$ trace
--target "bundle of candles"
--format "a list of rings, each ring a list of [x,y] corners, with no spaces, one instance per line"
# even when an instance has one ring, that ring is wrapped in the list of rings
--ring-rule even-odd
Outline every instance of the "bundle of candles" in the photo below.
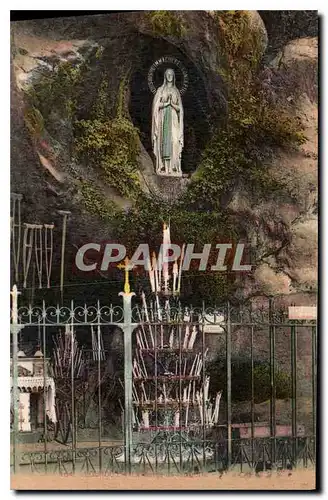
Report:
[[[160,252],[158,258],[153,254],[149,275],[151,289],[155,296],[148,302],[144,293],[141,294],[142,305],[138,310],[139,327],[136,332],[136,348],[133,363],[133,419],[139,430],[171,430],[197,428],[202,426],[211,427],[218,423],[221,391],[210,397],[209,392],[210,379],[205,372],[205,362],[208,352],[203,344],[204,338],[199,339],[199,326],[193,322],[192,314],[186,310],[179,319],[176,307],[171,307],[170,296],[180,294],[182,266],[185,249],[183,245],[180,262],[167,263]],[[170,243],[170,227],[164,224],[162,249]]]
[[[100,360],[101,361],[105,360],[105,353],[103,343],[103,339],[101,334],[100,325],[98,325],[97,328],[97,336],[94,331],[93,326],[91,326],[92,349],[93,360],[96,361]]]
[[[179,261],[179,265],[177,260],[173,263],[167,261],[167,255],[168,247],[171,243],[170,232],[170,227],[165,224],[163,226],[163,244],[157,259],[155,253],[152,254],[151,262],[148,260],[149,277],[152,293],[162,293],[167,294],[172,293],[177,296],[180,292],[181,286],[182,267],[185,251],[185,244],[183,244]],[[172,283],[169,282],[172,276]],[[170,267],[172,272],[170,276]]]
[[[141,402],[137,400],[138,394],[134,386],[133,393],[135,399],[134,403],[133,416],[134,423],[138,425],[139,430],[143,430],[156,429],[160,430],[166,427],[186,429],[199,426],[212,427],[218,423],[220,402],[222,391],[218,392],[212,402],[208,396],[208,382],[205,383],[204,388],[195,392],[193,384],[193,397],[191,394],[191,381],[189,387],[185,387],[183,391],[183,397],[180,403],[178,396],[175,398],[169,398],[165,401],[162,393],[157,399],[157,405],[152,401]],[[146,396],[145,388],[143,384],[144,398]]]
[[[209,349],[205,350],[204,354],[191,352],[182,359],[178,353],[169,353],[164,349],[158,349],[154,352],[145,350],[139,347],[136,351],[133,363],[133,401],[135,410],[134,421],[138,424],[139,428],[144,430],[152,428],[156,425],[161,427],[169,425],[174,428],[179,427],[187,427],[195,425],[202,425],[211,426],[218,423],[219,408],[221,392],[217,393],[214,402],[210,402],[209,391],[209,384],[210,380],[207,375],[203,384],[203,368]]]
[[[148,306],[144,292],[141,293],[142,302],[142,309],[138,311],[140,323],[140,327],[137,332],[136,336],[137,344],[140,349],[154,349],[155,347],[168,348],[179,348],[181,343],[183,349],[187,349],[192,350],[198,333],[196,326],[188,323],[189,317],[185,316],[184,321],[185,324],[173,325],[168,329],[164,327],[164,323],[156,326],[154,317],[158,318],[159,322],[163,320],[163,312],[160,305],[158,296],[156,297],[156,301],[153,308]],[[165,324],[174,318],[170,318],[169,306],[166,304],[165,315]],[[158,340],[156,334],[159,327],[160,333]],[[165,302],[169,302],[167,298]]]

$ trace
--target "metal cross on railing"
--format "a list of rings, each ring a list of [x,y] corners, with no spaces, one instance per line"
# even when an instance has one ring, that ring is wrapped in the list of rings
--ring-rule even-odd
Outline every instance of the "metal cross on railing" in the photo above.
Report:
[[[124,293],[129,294],[130,292],[129,275],[129,271],[132,270],[133,266],[133,265],[130,264],[130,261],[128,257],[126,257],[124,261],[124,264],[119,264],[116,266],[120,269],[124,269],[125,273],[125,280],[124,289]]]

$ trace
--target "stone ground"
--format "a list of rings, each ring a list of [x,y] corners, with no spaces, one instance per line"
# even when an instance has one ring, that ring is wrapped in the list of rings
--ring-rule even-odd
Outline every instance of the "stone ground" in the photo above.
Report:
[[[305,469],[292,472],[272,473],[262,473],[255,475],[228,473],[222,475],[218,474],[209,474],[189,476],[156,476],[156,481],[152,475],[142,476],[133,475],[128,477],[122,475],[100,476],[88,476],[78,475],[74,476],[42,475],[11,475],[11,489],[16,490],[163,490],[264,490],[315,490],[315,471],[311,469]]]

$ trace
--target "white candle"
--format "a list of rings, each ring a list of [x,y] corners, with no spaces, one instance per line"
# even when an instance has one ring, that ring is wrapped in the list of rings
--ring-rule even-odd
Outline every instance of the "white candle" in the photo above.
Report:
[[[159,286],[158,276],[157,269],[157,264],[156,257],[155,253],[153,253],[152,260],[152,268],[154,272],[155,278],[155,290],[156,292],[160,291]]]
[[[152,292],[155,292],[156,290],[155,285],[154,274],[154,270],[152,268],[149,257],[147,259],[147,264],[149,276],[149,278],[151,286]]]
[[[178,283],[177,292],[180,292],[181,282],[182,267],[184,258],[185,246],[185,244],[183,244],[181,252],[180,265],[179,270]]]

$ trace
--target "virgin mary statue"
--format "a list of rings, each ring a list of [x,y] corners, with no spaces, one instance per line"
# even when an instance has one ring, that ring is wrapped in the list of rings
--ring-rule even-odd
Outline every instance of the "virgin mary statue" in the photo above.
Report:
[[[180,93],[175,84],[175,74],[173,69],[169,68],[165,71],[163,84],[157,90],[153,101],[152,110],[152,140],[153,150],[156,160],[156,173],[159,175],[176,176],[181,176],[181,155],[183,147],[183,108]]]

